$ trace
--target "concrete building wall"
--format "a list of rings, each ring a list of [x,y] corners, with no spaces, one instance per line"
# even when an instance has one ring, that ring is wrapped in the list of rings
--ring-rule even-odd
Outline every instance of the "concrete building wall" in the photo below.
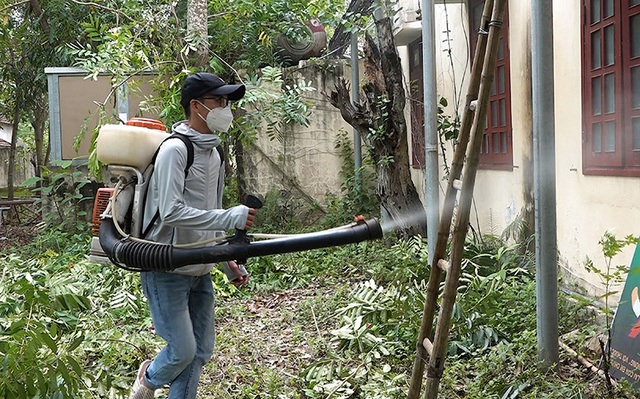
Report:
[[[0,118],[0,140],[3,140],[9,143],[11,142],[12,132],[12,124],[7,121],[1,120]]]
[[[322,206],[327,194],[339,194],[341,185],[340,170],[344,161],[335,147],[340,136],[346,134],[352,143],[352,128],[342,118],[339,111],[331,105],[326,97],[333,89],[336,79],[342,76],[350,77],[350,69],[344,61],[320,66],[308,63],[299,68],[289,68],[286,75],[295,82],[304,81],[310,83],[316,90],[304,93],[304,101],[310,105],[310,122],[308,127],[296,125],[284,133],[280,139],[269,138],[266,132],[259,133],[257,140],[248,147],[246,155],[248,183],[250,189],[264,195],[272,189],[290,191],[297,197],[302,198],[308,205],[316,201]]]
[[[4,188],[8,186],[9,157],[11,138],[12,140],[12,124],[4,120],[0,120],[0,188]],[[33,166],[30,161],[31,154],[25,152],[20,140],[18,140],[18,146],[16,156],[16,163],[14,179],[14,186],[20,185],[27,179],[35,175],[35,171]]]
[[[19,147],[16,157],[16,165],[14,179],[14,187],[15,187],[21,184],[27,179],[35,175],[34,168],[29,159],[29,154],[25,154]],[[0,187],[5,189],[8,185],[9,157],[9,147],[0,146]]]

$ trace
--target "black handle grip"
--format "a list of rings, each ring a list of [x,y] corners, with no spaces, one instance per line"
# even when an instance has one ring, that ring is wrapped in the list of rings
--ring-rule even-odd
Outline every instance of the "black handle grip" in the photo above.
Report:
[[[241,204],[242,204],[251,208],[258,209],[262,208],[263,204],[263,200],[257,196],[252,194],[248,194],[246,193],[241,196]]]
[[[241,197],[241,203],[249,208],[258,209],[262,208],[263,202],[258,196],[251,194],[244,193]],[[250,241],[247,235],[247,231],[243,229],[236,229],[235,235],[229,239],[229,245],[240,244],[248,244]],[[238,259],[235,261],[239,264],[246,264],[246,259]]]

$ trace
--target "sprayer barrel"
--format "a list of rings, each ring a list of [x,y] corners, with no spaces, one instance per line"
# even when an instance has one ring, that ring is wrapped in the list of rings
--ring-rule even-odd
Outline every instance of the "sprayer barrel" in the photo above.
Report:
[[[244,245],[229,245],[235,256],[230,260],[302,251],[343,245],[381,238],[382,236],[382,230],[377,220],[372,219],[363,223],[353,225],[341,229],[304,234],[297,236],[254,242]],[[206,248],[210,251],[210,257],[214,257],[217,250],[215,246]]]
[[[100,242],[104,251],[115,264],[131,270],[145,271],[167,271],[192,264],[211,263],[269,255],[301,251],[343,245],[382,238],[383,234],[381,227],[377,220],[373,219],[342,228],[298,235],[290,237],[247,243],[234,243],[231,239],[229,244],[219,245],[197,248],[177,248],[170,245],[135,241],[119,237],[112,221],[108,219],[102,222],[100,229]]]

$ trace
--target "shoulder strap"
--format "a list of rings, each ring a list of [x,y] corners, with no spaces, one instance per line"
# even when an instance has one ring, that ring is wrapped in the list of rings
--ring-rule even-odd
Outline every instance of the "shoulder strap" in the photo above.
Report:
[[[224,164],[225,161],[224,156],[224,151],[221,144],[217,146],[216,149],[218,152],[220,157],[221,163],[222,164]]]
[[[150,164],[155,164],[156,159],[161,146],[165,142],[170,139],[174,138],[178,138],[184,143],[187,150],[187,161],[184,172],[185,172],[185,177],[188,176],[189,169],[193,165],[194,159],[194,148],[193,144],[190,139],[186,135],[179,133],[174,132],[169,136],[165,139],[161,143],[156,150],[151,160]]]
[[[189,172],[189,168],[193,165],[194,159],[194,148],[193,144],[189,138],[189,137],[183,134],[174,132],[171,136],[168,137],[165,141],[171,138],[177,138],[181,140],[185,145],[187,149],[187,163],[184,171],[185,173],[185,178],[187,177]]]
[[[190,167],[193,165],[194,159],[194,148],[193,144],[190,139],[186,135],[179,133],[174,132],[161,143],[161,144],[168,140],[173,138],[177,138],[181,140],[185,145],[187,150],[187,162],[184,170],[185,180],[188,175]],[[148,233],[159,217],[159,210],[157,210],[153,217],[145,229],[141,233],[141,238],[145,238]],[[160,148],[160,145],[152,157],[151,164],[155,164],[156,159]],[[145,190],[144,194],[143,203],[143,210],[146,205],[146,198],[148,190]]]

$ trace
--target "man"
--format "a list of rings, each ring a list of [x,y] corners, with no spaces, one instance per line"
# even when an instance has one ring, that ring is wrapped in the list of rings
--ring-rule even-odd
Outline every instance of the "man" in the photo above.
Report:
[[[210,239],[219,231],[251,228],[256,210],[241,205],[225,210],[221,209],[224,174],[224,164],[216,147],[220,145],[218,133],[227,131],[233,118],[228,101],[237,101],[244,96],[246,86],[227,84],[217,76],[209,73],[197,73],[187,77],[181,89],[181,103],[188,120],[174,124],[172,132],[186,135],[194,146],[193,164],[186,170],[188,154],[186,143],[178,139],[169,139],[162,144],[157,155],[154,172],[150,180],[143,220],[148,224],[158,215],[146,238],[158,242],[176,244],[194,243]],[[192,399],[196,397],[197,386],[203,366],[211,358],[215,341],[214,322],[214,297],[210,273],[214,264],[200,264],[182,267],[170,273],[158,272],[141,272],[142,289],[148,301],[156,332],[166,341],[166,345],[152,361],[142,362],[129,399],[153,399],[155,390],[169,384],[169,399]],[[234,285],[244,285],[249,276],[243,266],[231,261],[223,265],[225,272]]]

